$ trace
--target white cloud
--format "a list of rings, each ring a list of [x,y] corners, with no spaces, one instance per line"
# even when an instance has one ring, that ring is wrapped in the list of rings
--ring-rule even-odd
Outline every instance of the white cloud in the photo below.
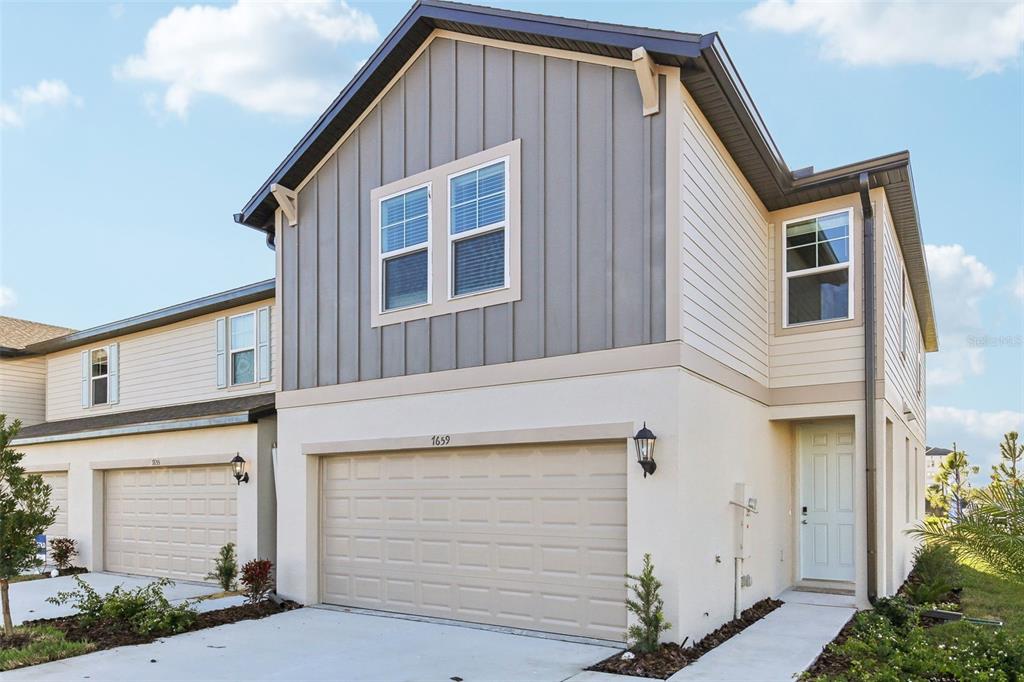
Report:
[[[310,2],[274,3],[241,0],[230,6],[196,5],[176,8],[156,22],[147,33],[143,54],[131,56],[114,71],[119,76],[165,84],[162,100],[163,109],[184,117],[198,94],[222,96],[240,106],[253,111],[303,116],[320,112],[342,88],[352,70],[339,53],[339,48],[347,43],[376,41],[379,32],[372,17],[340,0],[314,0]]]
[[[1013,430],[1019,430],[1024,422],[1024,413],[1008,410],[989,412],[945,406],[930,406],[927,411],[930,428],[932,425],[944,427],[944,431],[956,430],[961,431],[966,435],[971,435],[981,437],[987,441],[998,442],[1006,432]]]
[[[984,335],[980,304],[982,297],[995,285],[995,276],[989,268],[959,245],[929,245],[925,248],[936,311],[940,350],[928,363],[928,384],[936,386],[961,384],[967,377],[981,375],[985,369],[984,345],[974,340]]]
[[[1024,302],[1024,266],[1020,266],[1017,270],[1012,287],[1013,296]]]
[[[963,2],[846,0],[842,2],[824,2],[820,0],[763,0],[743,14],[753,27],[778,31],[786,34],[809,33],[818,37],[823,56],[857,66],[885,66],[903,64],[924,64],[963,70],[974,76],[999,71],[1018,60],[1024,40],[1024,1],[1001,2],[983,1]]]
[[[17,302],[17,297],[13,289],[9,287],[0,285],[0,308],[13,307]]]
[[[82,106],[82,98],[72,93],[70,89],[64,81],[53,79],[43,79],[34,85],[20,87],[14,90],[11,102],[0,102],[0,126],[9,127],[20,126],[24,124],[26,119],[33,111],[44,108],[64,108],[70,105],[77,106]]]

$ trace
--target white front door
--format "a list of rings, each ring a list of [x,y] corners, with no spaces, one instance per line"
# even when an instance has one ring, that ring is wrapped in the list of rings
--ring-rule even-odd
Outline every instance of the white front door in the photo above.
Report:
[[[801,546],[801,578],[808,579],[852,581],[854,577],[854,501],[855,497],[854,474],[855,457],[853,423],[803,424],[799,429],[799,443],[801,486],[800,514]]]

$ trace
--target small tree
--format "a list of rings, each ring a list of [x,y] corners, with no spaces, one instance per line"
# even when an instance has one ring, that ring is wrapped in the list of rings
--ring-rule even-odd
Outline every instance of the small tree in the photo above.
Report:
[[[642,653],[651,653],[657,650],[661,633],[670,629],[671,625],[665,618],[663,611],[664,603],[659,594],[661,583],[653,574],[653,567],[650,554],[646,553],[643,558],[643,566],[639,577],[627,573],[626,577],[630,582],[625,585],[633,592],[634,598],[626,598],[626,607],[636,618],[636,623],[629,626],[626,635],[631,646]]]
[[[939,470],[935,477],[936,485],[929,489],[929,501],[933,507],[941,508],[949,511],[954,519],[961,518],[968,506],[971,494],[970,475],[979,473],[979,467],[970,463],[966,452],[958,450],[954,442],[952,451],[940,465]]]
[[[234,590],[237,587],[236,580],[238,573],[238,568],[234,543],[229,542],[221,547],[218,558],[215,561],[215,569],[206,577],[217,581],[223,590],[228,591]]]
[[[1005,434],[1003,441],[1000,445],[1000,451],[1001,461],[992,467],[991,480],[994,485],[999,485],[1019,487],[1022,485],[1022,476],[1024,476],[1024,444],[1018,444],[1019,435],[1015,430]]]
[[[40,475],[28,475],[20,464],[24,456],[9,446],[22,425],[19,419],[8,424],[6,414],[0,414],[0,597],[2,601],[4,632],[7,636],[13,636],[13,625],[9,601],[9,580],[34,567],[38,567],[41,563],[37,556],[36,536],[41,534],[56,520],[56,510],[50,506],[50,486],[46,485]]]

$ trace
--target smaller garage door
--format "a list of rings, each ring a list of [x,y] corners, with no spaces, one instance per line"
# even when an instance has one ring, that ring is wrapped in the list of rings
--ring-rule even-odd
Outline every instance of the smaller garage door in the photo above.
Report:
[[[51,495],[50,502],[52,506],[57,508],[56,521],[45,532],[49,540],[56,537],[67,537],[67,521],[68,487],[66,472],[49,472],[42,474],[43,481],[51,487]]]
[[[236,503],[237,487],[227,465],[112,470],[105,473],[104,558],[106,570],[185,580],[204,580],[213,567],[214,560],[222,544],[236,541]]]

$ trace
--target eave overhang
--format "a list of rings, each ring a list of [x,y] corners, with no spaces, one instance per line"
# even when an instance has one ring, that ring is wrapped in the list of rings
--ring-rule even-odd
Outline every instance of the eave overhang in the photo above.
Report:
[[[884,187],[904,255],[927,351],[937,350],[935,322],[908,153],[902,152],[819,172],[798,175],[789,169],[716,32],[704,35],[567,19],[436,0],[418,0],[324,113],[234,218],[237,222],[272,234],[276,204],[271,187],[296,188],[329,152],[435,29],[523,44],[631,60],[633,48],[643,47],[657,64],[679,67],[681,80],[764,205],[769,211],[857,192],[857,174],[868,171],[872,187]]]

